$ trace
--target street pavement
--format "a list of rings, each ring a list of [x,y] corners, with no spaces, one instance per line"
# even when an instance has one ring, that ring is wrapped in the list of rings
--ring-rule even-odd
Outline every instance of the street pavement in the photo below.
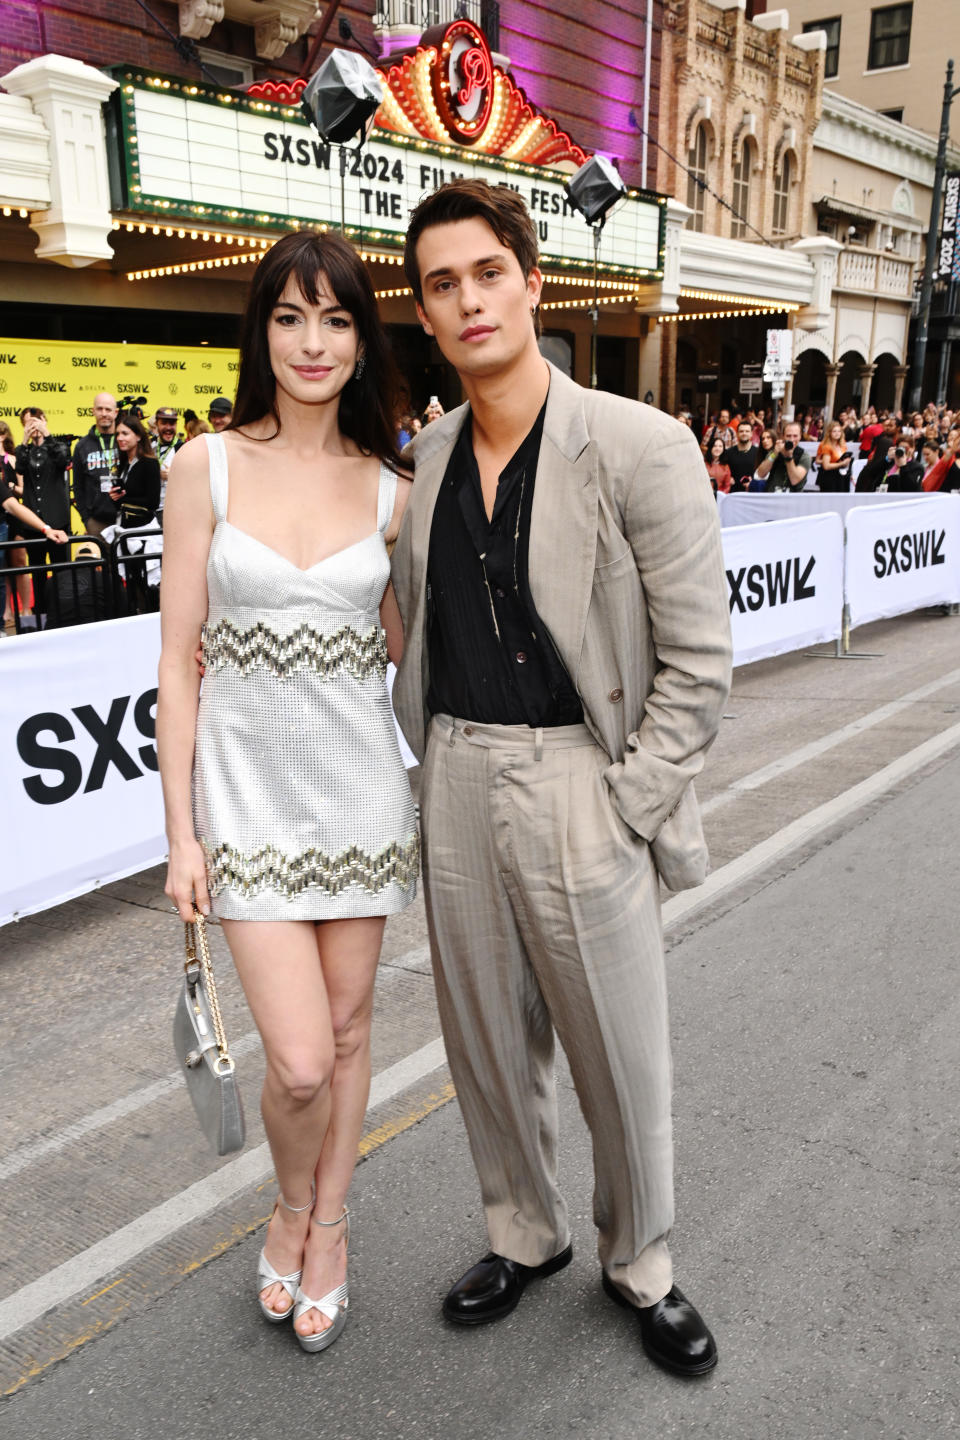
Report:
[[[351,1318],[342,1340],[320,1357],[301,1353],[288,1327],[267,1328],[254,1304],[254,1267],[274,1187],[259,1182],[201,1206],[194,1217],[110,1270],[110,1238],[231,1172],[205,1155],[181,1091],[167,1087],[174,930],[154,872],[0,934],[0,997],[6,1019],[0,1095],[1,1323],[43,1275],[64,1291],[49,1310],[0,1338],[4,1430],[22,1440],[220,1436],[227,1440],[306,1433],[360,1440],[483,1440],[572,1435],[601,1440],[637,1435],[931,1440],[955,1431],[958,1405],[954,1119],[957,1108],[957,818],[960,789],[960,683],[956,622],[915,617],[856,636],[883,655],[870,663],[786,658],[741,670],[701,794],[720,878],[745,855],[771,856],[668,926],[679,1207],[673,1245],[678,1283],[703,1310],[718,1337],[721,1364],[707,1379],[685,1383],[659,1372],[643,1357],[632,1318],[602,1296],[591,1220],[589,1140],[561,1062],[562,1182],[570,1204],[576,1257],[567,1271],[531,1287],[511,1318],[475,1332],[447,1326],[438,1315],[444,1289],[486,1246],[474,1175],[447,1072],[432,1057],[372,1110],[352,1194]],[[373,1067],[382,1076],[429,1050],[437,1035],[419,908],[387,933]],[[72,1293],[63,1266],[103,1246],[96,1283]],[[253,1148],[263,1140],[254,1111],[258,1053],[251,1041],[242,1065]],[[813,811],[823,819],[791,850],[759,849]],[[231,991],[228,1023],[243,1036],[251,1023]],[[876,774],[882,781],[864,803],[843,798]],[[930,740],[935,748],[895,772],[885,769]]]

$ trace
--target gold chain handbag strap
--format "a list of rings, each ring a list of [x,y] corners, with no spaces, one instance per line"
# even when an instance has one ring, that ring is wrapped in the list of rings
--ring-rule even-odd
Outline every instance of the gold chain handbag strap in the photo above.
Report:
[[[194,921],[185,923],[185,971],[198,965],[202,975],[214,1030],[214,1036],[218,1051],[217,1069],[221,1066],[232,1069],[233,1063],[229,1054],[218,998],[203,915],[196,911]]]

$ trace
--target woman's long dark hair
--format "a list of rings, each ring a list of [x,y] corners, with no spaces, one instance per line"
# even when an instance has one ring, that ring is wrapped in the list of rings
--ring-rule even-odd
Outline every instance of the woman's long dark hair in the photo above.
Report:
[[[139,414],[133,410],[119,412],[116,421],[116,427],[122,425],[137,436],[138,444],[137,458],[155,458],[151,436]],[[130,461],[126,460],[123,468],[127,468]]]
[[[355,250],[341,237],[307,229],[283,236],[258,264],[252,283],[242,325],[237,392],[230,429],[239,429],[271,415],[279,433],[280,419],[276,403],[276,383],[270,367],[267,325],[290,275],[294,274],[304,299],[313,306],[320,303],[318,283],[322,275],[337,301],[353,317],[364,362],[361,376],[351,378],[340,394],[338,417],[339,429],[364,452],[378,457],[395,470],[402,466],[397,449],[396,417],[399,406],[399,381],[367,271]]]

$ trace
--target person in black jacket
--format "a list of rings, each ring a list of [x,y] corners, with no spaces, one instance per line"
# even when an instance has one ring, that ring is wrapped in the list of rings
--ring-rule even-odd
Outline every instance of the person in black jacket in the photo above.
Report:
[[[117,506],[109,494],[116,483],[119,464],[119,453],[116,446],[115,427],[118,409],[115,398],[106,391],[96,395],[93,403],[94,423],[87,434],[78,441],[73,451],[73,484],[75,503],[88,534],[99,535],[117,520]]]
[[[909,493],[921,491],[924,467],[921,460],[915,458],[915,444],[912,437],[902,436],[898,445],[894,451],[894,461],[887,473],[886,480],[888,492]]]
[[[20,418],[24,433],[23,443],[16,449],[16,471],[23,481],[23,505],[38,517],[47,529],[70,533],[70,504],[66,471],[70,464],[70,449],[68,439],[51,435],[43,409],[30,406],[21,411]],[[55,543],[47,538],[46,545],[32,544],[28,552],[30,564],[61,563],[69,560],[69,546]],[[34,609],[39,617],[44,608],[46,574],[43,569],[33,573]]]
[[[131,410],[122,412],[118,417],[116,432],[117,447],[120,453],[120,467],[116,486],[110,490],[111,498],[119,505],[119,523],[125,529],[146,527],[153,521],[160,499],[161,481],[159,464],[154,455],[150,436],[140,416]]]

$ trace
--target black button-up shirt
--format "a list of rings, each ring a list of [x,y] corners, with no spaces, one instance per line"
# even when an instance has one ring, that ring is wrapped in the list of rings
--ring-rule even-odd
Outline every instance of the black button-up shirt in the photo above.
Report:
[[[583,711],[574,686],[534,606],[528,583],[528,552],[533,496],[546,404],[532,428],[499,477],[492,517],[487,520],[469,420],[464,424],[450,458],[434,511],[428,558],[428,632],[430,683],[427,702],[430,713],[444,713],[479,723],[554,726],[583,722]]]

